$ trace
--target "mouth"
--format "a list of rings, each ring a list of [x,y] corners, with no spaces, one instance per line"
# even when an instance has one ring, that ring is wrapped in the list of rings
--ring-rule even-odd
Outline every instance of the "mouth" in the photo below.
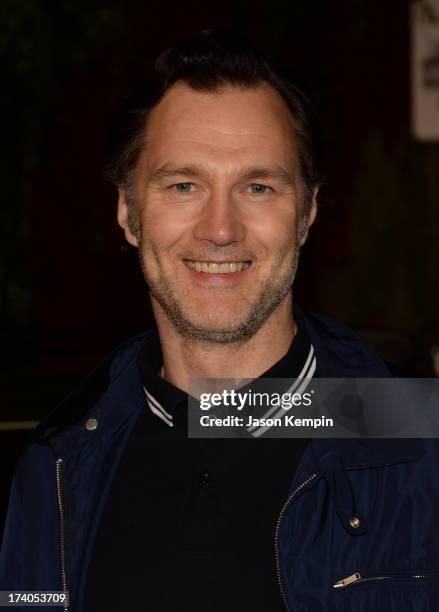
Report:
[[[196,261],[192,259],[185,259],[184,262],[188,268],[197,272],[204,272],[204,274],[229,274],[233,272],[240,272],[250,267],[252,261]]]
[[[186,266],[195,271],[207,274],[227,274],[240,272],[250,267],[252,261],[239,261],[219,262],[188,260],[187,258],[184,262]]]

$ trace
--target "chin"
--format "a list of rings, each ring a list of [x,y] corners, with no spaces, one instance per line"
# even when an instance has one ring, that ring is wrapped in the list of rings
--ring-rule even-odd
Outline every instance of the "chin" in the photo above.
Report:
[[[229,319],[223,319],[221,320],[210,320],[208,321],[204,320],[200,321],[194,320],[190,320],[191,323],[194,329],[198,329],[202,332],[206,334],[212,333],[213,334],[225,334],[229,333],[235,329],[242,327],[242,323],[235,320]]]
[[[178,332],[183,336],[209,344],[222,345],[242,342],[248,340],[257,330],[245,320],[237,320],[231,317],[229,318],[202,320],[189,318],[181,321],[177,328]]]

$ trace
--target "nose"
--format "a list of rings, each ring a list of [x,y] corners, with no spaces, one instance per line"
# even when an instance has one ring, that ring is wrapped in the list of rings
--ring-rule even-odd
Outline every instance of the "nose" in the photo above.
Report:
[[[236,242],[242,241],[245,233],[245,229],[242,218],[236,202],[234,202],[232,195],[225,190],[218,189],[210,194],[209,198],[205,203],[199,217],[194,230],[194,237],[199,240],[205,240],[217,245],[224,246]]]

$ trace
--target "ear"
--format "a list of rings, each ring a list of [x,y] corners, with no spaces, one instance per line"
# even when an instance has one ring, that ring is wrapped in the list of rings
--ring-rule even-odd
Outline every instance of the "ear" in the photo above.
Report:
[[[136,247],[138,246],[138,240],[132,231],[130,225],[130,206],[134,206],[134,204],[128,204],[125,190],[123,187],[119,187],[119,194],[117,212],[117,220],[119,225],[124,231],[125,237],[128,243]],[[132,210],[131,213],[132,216]]]
[[[316,218],[317,214],[317,201],[318,187],[314,187],[313,191],[311,205],[308,213],[307,218],[302,220],[303,225],[301,229],[299,242],[300,246],[304,245],[308,237],[309,229],[314,222]]]

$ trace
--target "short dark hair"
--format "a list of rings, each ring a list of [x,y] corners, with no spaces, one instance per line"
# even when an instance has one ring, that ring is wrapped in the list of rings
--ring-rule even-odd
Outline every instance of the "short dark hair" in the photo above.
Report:
[[[306,110],[307,102],[300,90],[291,82],[281,77],[260,53],[239,37],[230,33],[205,30],[181,44],[165,51],[158,57],[151,72],[143,78],[135,93],[126,99],[113,127],[110,150],[110,159],[106,173],[108,179],[116,185],[129,190],[137,163],[144,145],[145,127],[149,112],[156,106],[170,87],[179,81],[184,82],[196,91],[207,92],[216,92],[229,85],[243,88],[256,86],[262,83],[267,83],[277,90],[286,103],[293,119],[294,129],[297,141],[301,171],[305,192],[305,200],[304,213],[308,211],[313,191],[319,182],[314,153],[310,126]]]

